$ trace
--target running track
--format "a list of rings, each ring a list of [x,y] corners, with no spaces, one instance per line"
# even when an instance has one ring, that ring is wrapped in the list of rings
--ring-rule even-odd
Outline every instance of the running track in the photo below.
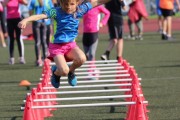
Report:
[[[153,20],[143,20],[143,23],[144,27],[143,25],[144,29],[144,32],[157,32],[158,28],[157,20],[155,19],[151,19]],[[175,31],[179,31],[180,29],[180,18],[173,18],[172,26],[172,30]],[[31,24],[30,24],[26,27],[27,28],[23,30],[23,35],[33,34],[32,33]],[[106,34],[108,31],[107,26],[104,26],[104,27],[100,29],[100,33]],[[128,28],[127,21],[124,20],[124,32],[127,33],[129,32]],[[82,33],[82,23],[80,23],[79,32],[81,35]]]

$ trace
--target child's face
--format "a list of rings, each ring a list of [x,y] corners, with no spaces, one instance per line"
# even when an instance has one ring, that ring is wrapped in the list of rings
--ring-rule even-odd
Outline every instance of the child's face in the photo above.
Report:
[[[68,0],[68,1],[63,3],[62,8],[66,13],[71,14],[75,12],[79,3],[78,0]]]

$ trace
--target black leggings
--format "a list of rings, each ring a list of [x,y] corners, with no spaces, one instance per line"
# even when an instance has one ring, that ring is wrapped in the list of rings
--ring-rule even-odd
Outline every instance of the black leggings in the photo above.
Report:
[[[3,33],[6,33],[7,31],[6,26],[5,15],[3,10],[1,13],[0,11],[0,21]]]
[[[9,44],[9,51],[11,59],[13,56],[14,58],[14,43],[15,39],[16,39],[16,40],[18,47],[19,55],[20,57],[24,57],[24,45],[23,41],[20,37],[21,33],[21,29],[17,26],[18,24],[21,20],[20,18],[15,18],[13,19],[7,19],[7,24],[9,39],[10,37]],[[16,38],[15,38],[14,33],[15,31]]]
[[[49,41],[48,37],[49,38],[50,30],[50,26],[48,26],[44,23],[40,22],[33,22],[33,33],[35,41],[35,48],[36,60],[40,59],[39,56],[41,53],[41,48],[42,46],[43,58],[44,59],[46,58],[48,54],[48,48],[47,50],[48,46],[48,43],[46,42],[50,42]],[[48,31],[49,33],[47,33]]]

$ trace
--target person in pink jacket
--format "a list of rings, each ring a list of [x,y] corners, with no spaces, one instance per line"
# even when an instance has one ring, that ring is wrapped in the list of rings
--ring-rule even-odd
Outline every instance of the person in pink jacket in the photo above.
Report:
[[[148,14],[146,10],[145,4],[144,4],[143,0],[133,0],[133,1],[129,6],[130,8],[128,14],[129,19],[128,20],[128,24],[130,32],[130,38],[133,40],[137,39],[142,40],[144,39],[142,37],[143,33],[143,22],[142,18],[146,19],[147,21],[148,17]],[[135,39],[135,30],[134,26],[135,24],[138,30],[138,35]]]
[[[98,34],[100,27],[102,27],[107,24],[107,22],[110,16],[110,12],[104,7],[102,5],[97,7],[96,7],[91,10],[83,16],[83,35],[82,40],[84,51],[88,61],[94,61],[95,60],[95,56],[98,43]],[[92,62],[92,63],[91,67],[95,67],[94,63]],[[101,14],[104,14],[104,16],[101,20]],[[90,72],[93,72],[91,69]]]

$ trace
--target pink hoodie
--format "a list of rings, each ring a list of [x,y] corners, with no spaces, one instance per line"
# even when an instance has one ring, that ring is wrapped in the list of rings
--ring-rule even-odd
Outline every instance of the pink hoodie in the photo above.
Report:
[[[87,13],[83,16],[83,31],[84,33],[97,32],[99,31],[99,25],[100,21],[103,25],[107,25],[106,24],[109,18],[110,14],[110,13],[106,8],[101,5],[102,6],[98,6],[92,9]],[[100,13],[103,13],[104,14],[104,18],[103,16],[102,20],[100,20]]]

